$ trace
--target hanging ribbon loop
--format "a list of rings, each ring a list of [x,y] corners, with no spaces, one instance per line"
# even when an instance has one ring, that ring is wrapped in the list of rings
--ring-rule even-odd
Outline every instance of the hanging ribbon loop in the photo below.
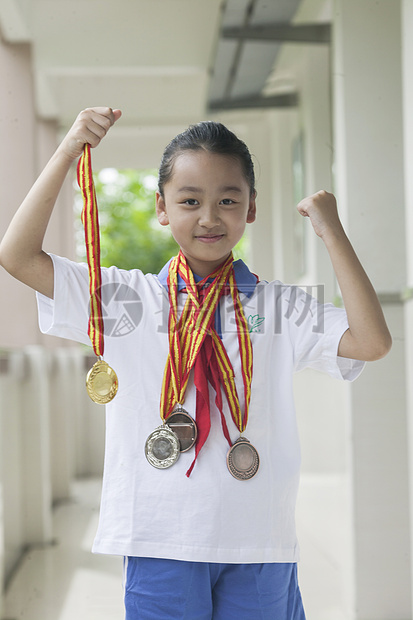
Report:
[[[85,143],[83,152],[78,162],[77,173],[78,182],[83,198],[82,222],[84,226],[86,251],[89,275],[90,312],[88,327],[88,334],[98,360],[89,372],[86,379],[86,388],[91,399],[96,403],[105,404],[111,401],[117,393],[118,387],[118,379],[114,371],[102,358],[104,351],[104,326],[102,309],[101,290],[100,239],[98,213],[96,195],[92,171],[90,145]]]
[[[208,380],[216,392],[216,404],[220,412],[223,432],[230,446],[232,446],[222,407],[221,385],[224,391],[233,421],[241,434],[245,430],[248,420],[248,413],[251,394],[252,370],[252,349],[248,326],[240,300],[233,270],[233,258],[232,253],[228,258],[216,271],[197,283],[182,251],[170,262],[168,277],[168,292],[170,304],[168,327],[169,337],[169,352],[165,368],[160,403],[161,417],[165,422],[176,404],[184,402],[190,372],[194,367],[194,379],[196,390],[196,420],[199,431],[195,447],[195,459],[187,473],[189,476],[199,453],[209,434],[210,424]],[[215,311],[222,296],[229,292],[231,294],[234,306],[244,388],[244,413],[242,411],[236,387],[233,368],[223,343],[213,325]],[[180,318],[178,320],[178,274],[185,283],[188,296]],[[211,279],[208,289],[204,285]]]
[[[101,296],[100,239],[98,213],[96,195],[93,179],[91,160],[90,145],[86,143],[78,163],[77,174],[78,183],[82,193],[84,205],[81,218],[85,231],[85,240],[87,260],[89,272],[90,314],[88,332],[96,357],[102,357],[104,352],[104,329]]]

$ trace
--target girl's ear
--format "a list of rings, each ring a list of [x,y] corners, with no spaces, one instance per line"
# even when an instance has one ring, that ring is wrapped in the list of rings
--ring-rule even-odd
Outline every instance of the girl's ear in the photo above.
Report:
[[[156,205],[156,212],[159,223],[163,226],[167,226],[169,223],[169,219],[166,210],[165,200],[162,196],[159,191],[156,191],[155,197]]]
[[[248,211],[247,214],[247,223],[251,223],[255,221],[256,217],[256,193],[254,193],[254,195],[250,198]]]

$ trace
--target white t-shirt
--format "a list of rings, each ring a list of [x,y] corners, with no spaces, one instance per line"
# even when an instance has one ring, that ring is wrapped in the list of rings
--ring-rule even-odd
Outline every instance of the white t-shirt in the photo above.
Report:
[[[175,465],[163,471],[149,465],[144,453],[146,438],[161,422],[159,408],[161,386],[168,349],[167,327],[169,306],[167,292],[156,276],[136,270],[126,271],[112,267],[102,270],[103,307],[105,315],[105,359],[118,375],[119,389],[113,401],[106,406],[106,444],[104,474],[99,526],[93,548],[98,553],[165,558],[192,561],[233,563],[294,562],[299,559],[295,528],[295,506],[299,480],[300,452],[293,398],[292,374],[308,366],[329,373],[332,377],[354,380],[361,371],[364,363],[337,357],[338,344],[348,325],[345,311],[330,305],[321,306],[300,289],[275,282],[258,284],[250,297],[239,293],[249,325],[253,351],[253,376],[249,420],[244,436],[250,440],[260,455],[260,467],[255,477],[246,481],[238,481],[227,471],[226,458],[229,447],[223,434],[214,394],[211,387],[211,431],[189,478],[185,475],[194,457],[194,450],[181,454]],[[42,332],[90,344],[88,334],[88,266],[52,255],[55,272],[54,300],[38,295],[39,319]],[[234,368],[238,392],[243,406],[243,388],[232,300],[228,294],[221,299],[220,307],[223,341]],[[190,377],[184,408],[195,417],[195,389]],[[225,419],[233,442],[239,437],[223,396]],[[181,309],[187,293],[179,293]]]

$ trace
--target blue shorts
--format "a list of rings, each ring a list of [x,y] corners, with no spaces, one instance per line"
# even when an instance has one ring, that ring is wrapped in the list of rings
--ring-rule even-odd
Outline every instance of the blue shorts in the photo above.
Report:
[[[125,559],[125,598],[126,620],[306,620],[297,579],[297,565],[292,563],[248,564],[224,564],[181,561],[162,559],[129,557]]]

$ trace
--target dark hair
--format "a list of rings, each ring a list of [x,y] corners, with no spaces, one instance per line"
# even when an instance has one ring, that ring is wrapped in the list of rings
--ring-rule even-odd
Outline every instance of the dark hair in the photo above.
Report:
[[[177,157],[185,151],[192,150],[194,151],[205,150],[211,153],[225,155],[235,158],[240,162],[244,176],[250,188],[250,193],[252,197],[255,193],[255,179],[254,168],[250,153],[245,143],[241,140],[231,131],[221,123],[210,121],[205,121],[191,126],[172,140],[165,149],[162,157],[159,170],[158,185],[160,194],[164,197],[164,186],[171,179],[173,172],[173,166]]]

